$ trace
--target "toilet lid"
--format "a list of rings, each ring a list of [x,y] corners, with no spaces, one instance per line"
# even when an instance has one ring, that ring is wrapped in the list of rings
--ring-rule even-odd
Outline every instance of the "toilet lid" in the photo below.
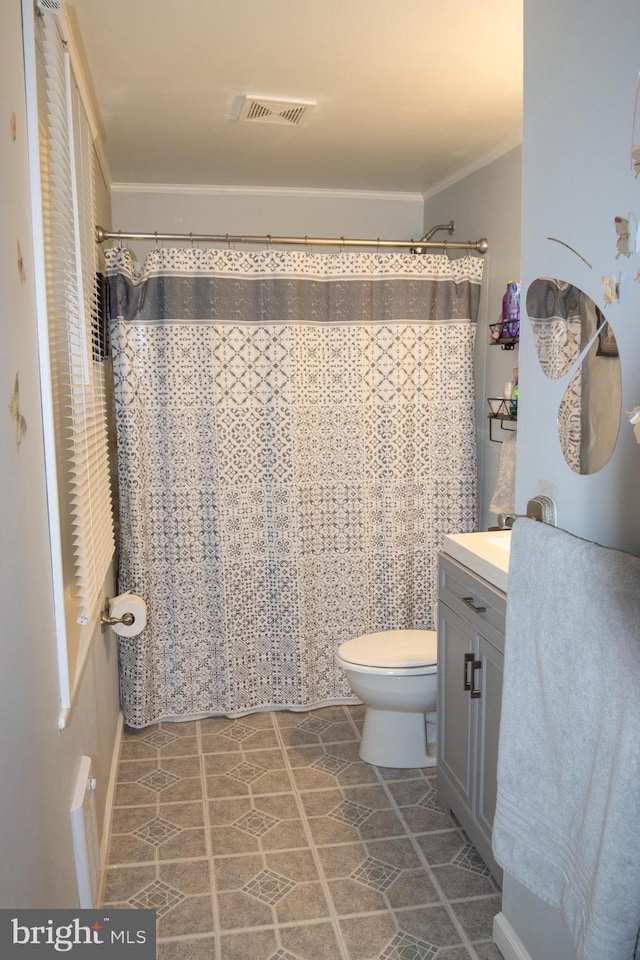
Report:
[[[435,631],[427,630],[392,630],[363,635],[344,642],[337,651],[343,659],[354,664],[390,668],[402,668],[432,665],[437,663],[437,635]]]

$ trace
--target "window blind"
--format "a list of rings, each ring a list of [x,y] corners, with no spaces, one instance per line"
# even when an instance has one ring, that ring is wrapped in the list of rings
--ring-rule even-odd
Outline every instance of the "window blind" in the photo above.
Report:
[[[41,151],[41,168],[48,320],[56,428],[56,456],[60,461],[57,474],[65,481],[60,486],[61,516],[67,515],[73,554],[76,616],[79,623],[87,622],[95,612],[114,551],[114,543],[107,433],[105,376],[102,351],[97,254],[93,231],[95,220],[95,193],[92,134],[55,16],[45,16],[41,22],[46,104],[44,147]]]

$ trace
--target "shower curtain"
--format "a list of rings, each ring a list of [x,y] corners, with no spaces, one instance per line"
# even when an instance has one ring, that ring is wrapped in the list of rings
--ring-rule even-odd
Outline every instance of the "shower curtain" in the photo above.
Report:
[[[437,555],[445,534],[476,529],[476,468],[473,343],[483,264],[481,258],[384,254],[155,249],[137,272],[130,252],[118,247],[107,252],[119,470],[120,589],[144,595],[149,609],[148,625],[139,637],[120,640],[121,695],[126,724],[138,728],[160,720],[220,714],[232,717],[267,708],[304,709],[351,700],[349,688],[334,659],[338,644],[359,634],[394,628],[430,628],[437,585]]]

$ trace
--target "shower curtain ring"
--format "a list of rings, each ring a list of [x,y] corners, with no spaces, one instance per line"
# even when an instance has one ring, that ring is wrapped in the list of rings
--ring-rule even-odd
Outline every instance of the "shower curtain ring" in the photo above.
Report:
[[[189,235],[190,239],[190,243],[193,250],[194,248],[194,243],[193,234],[191,231]]]
[[[267,234],[267,250],[270,251],[271,249],[271,242],[272,238],[270,234]]]
[[[155,239],[155,244],[157,250],[159,246],[158,237],[158,233],[156,230],[154,233]]]
[[[122,231],[120,230],[118,230],[118,246],[121,250],[122,246]]]
[[[344,244],[345,240],[344,236],[341,236],[340,239],[341,243],[340,244],[340,252],[341,254],[344,253]]]
[[[230,251],[231,249],[229,236],[228,232],[225,236],[228,250]]]
[[[377,240],[376,254],[379,254],[380,252],[380,237],[378,237]]]

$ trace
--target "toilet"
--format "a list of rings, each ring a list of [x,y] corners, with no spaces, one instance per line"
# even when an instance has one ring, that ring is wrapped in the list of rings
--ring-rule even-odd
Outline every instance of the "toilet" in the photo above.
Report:
[[[336,655],[336,662],[344,671],[352,691],[365,704],[366,710],[360,750],[361,759],[381,767],[410,768],[434,766],[436,762],[437,634],[431,630],[390,630],[358,636],[341,644]]]

